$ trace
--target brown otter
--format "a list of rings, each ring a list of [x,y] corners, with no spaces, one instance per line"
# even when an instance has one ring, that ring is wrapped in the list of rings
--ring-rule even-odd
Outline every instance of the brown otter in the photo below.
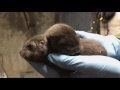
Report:
[[[51,49],[54,50],[55,53],[60,53],[70,55],[107,55],[107,53],[103,46],[97,42],[89,39],[84,39],[79,37],[76,33],[74,29],[70,26],[66,24],[61,23],[57,23],[59,24],[56,24],[52,26],[46,31],[44,35],[47,37],[48,43],[48,47],[49,45]]]
[[[22,48],[21,52],[20,50],[20,55],[24,58],[29,61],[37,62],[41,62],[51,66],[52,67],[56,69],[60,73],[61,77],[68,77],[68,76],[71,71],[72,70],[66,70],[59,67],[51,63],[47,60],[47,55],[50,53],[58,53],[70,55],[107,55],[107,53],[103,46],[102,46],[98,43],[92,40],[79,38],[75,32],[75,30],[67,24],[59,23],[50,27],[44,34],[38,35],[35,36],[31,38],[27,41],[25,43]]]

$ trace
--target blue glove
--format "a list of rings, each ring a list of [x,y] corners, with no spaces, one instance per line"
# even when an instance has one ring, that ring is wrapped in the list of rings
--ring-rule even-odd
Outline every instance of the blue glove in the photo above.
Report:
[[[109,57],[114,57],[112,58],[120,59],[120,40],[116,38],[116,37],[111,35],[105,36],[104,36],[97,34],[90,33],[83,31],[76,31],[77,34],[82,38],[90,39],[94,40],[98,42],[102,45],[103,45],[103,46],[106,50]]]
[[[62,68],[70,70],[75,70],[76,72],[70,74],[70,77],[67,78],[120,78],[120,62],[116,59],[110,57],[104,56],[95,55],[91,56],[72,56],[57,54],[49,54],[48,56],[48,60],[53,63],[57,65]],[[60,78],[60,76],[58,72],[53,68],[50,67],[42,63],[38,63],[32,62],[29,61],[30,64],[41,74],[46,78]]]
[[[32,66],[34,68],[41,74],[46,78],[60,78],[60,76],[58,72],[53,68],[46,65],[47,64],[33,62],[29,61],[27,62],[30,63]]]
[[[71,73],[70,78],[120,78],[120,62],[116,59],[110,57],[97,55],[89,56],[72,56],[57,54],[49,54],[48,56],[48,60],[62,68],[70,70],[74,70],[77,72]]]

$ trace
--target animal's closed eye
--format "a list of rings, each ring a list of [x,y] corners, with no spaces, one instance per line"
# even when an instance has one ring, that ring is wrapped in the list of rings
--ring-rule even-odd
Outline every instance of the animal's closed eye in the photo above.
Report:
[[[46,43],[44,41],[39,41],[41,42],[38,44],[43,45]]]
[[[27,48],[30,50],[33,50],[33,46],[30,44],[28,46],[27,44]]]

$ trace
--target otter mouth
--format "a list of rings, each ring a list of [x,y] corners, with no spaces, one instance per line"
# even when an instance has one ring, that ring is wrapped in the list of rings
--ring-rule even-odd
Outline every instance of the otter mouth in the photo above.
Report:
[[[32,59],[27,55],[28,54],[22,51],[20,51],[20,53],[21,57],[28,61],[32,61],[34,60],[30,60]]]
[[[24,59],[28,59],[28,55],[23,51],[22,50],[19,52],[20,54]]]

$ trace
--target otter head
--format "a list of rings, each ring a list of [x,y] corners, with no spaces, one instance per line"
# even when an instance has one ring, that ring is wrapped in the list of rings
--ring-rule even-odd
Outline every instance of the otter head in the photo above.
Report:
[[[20,55],[25,59],[29,61],[34,61],[39,62],[37,61],[42,61],[47,53],[47,41],[45,36],[43,35],[37,35],[33,37],[26,41],[23,46],[21,50],[20,51]]]

